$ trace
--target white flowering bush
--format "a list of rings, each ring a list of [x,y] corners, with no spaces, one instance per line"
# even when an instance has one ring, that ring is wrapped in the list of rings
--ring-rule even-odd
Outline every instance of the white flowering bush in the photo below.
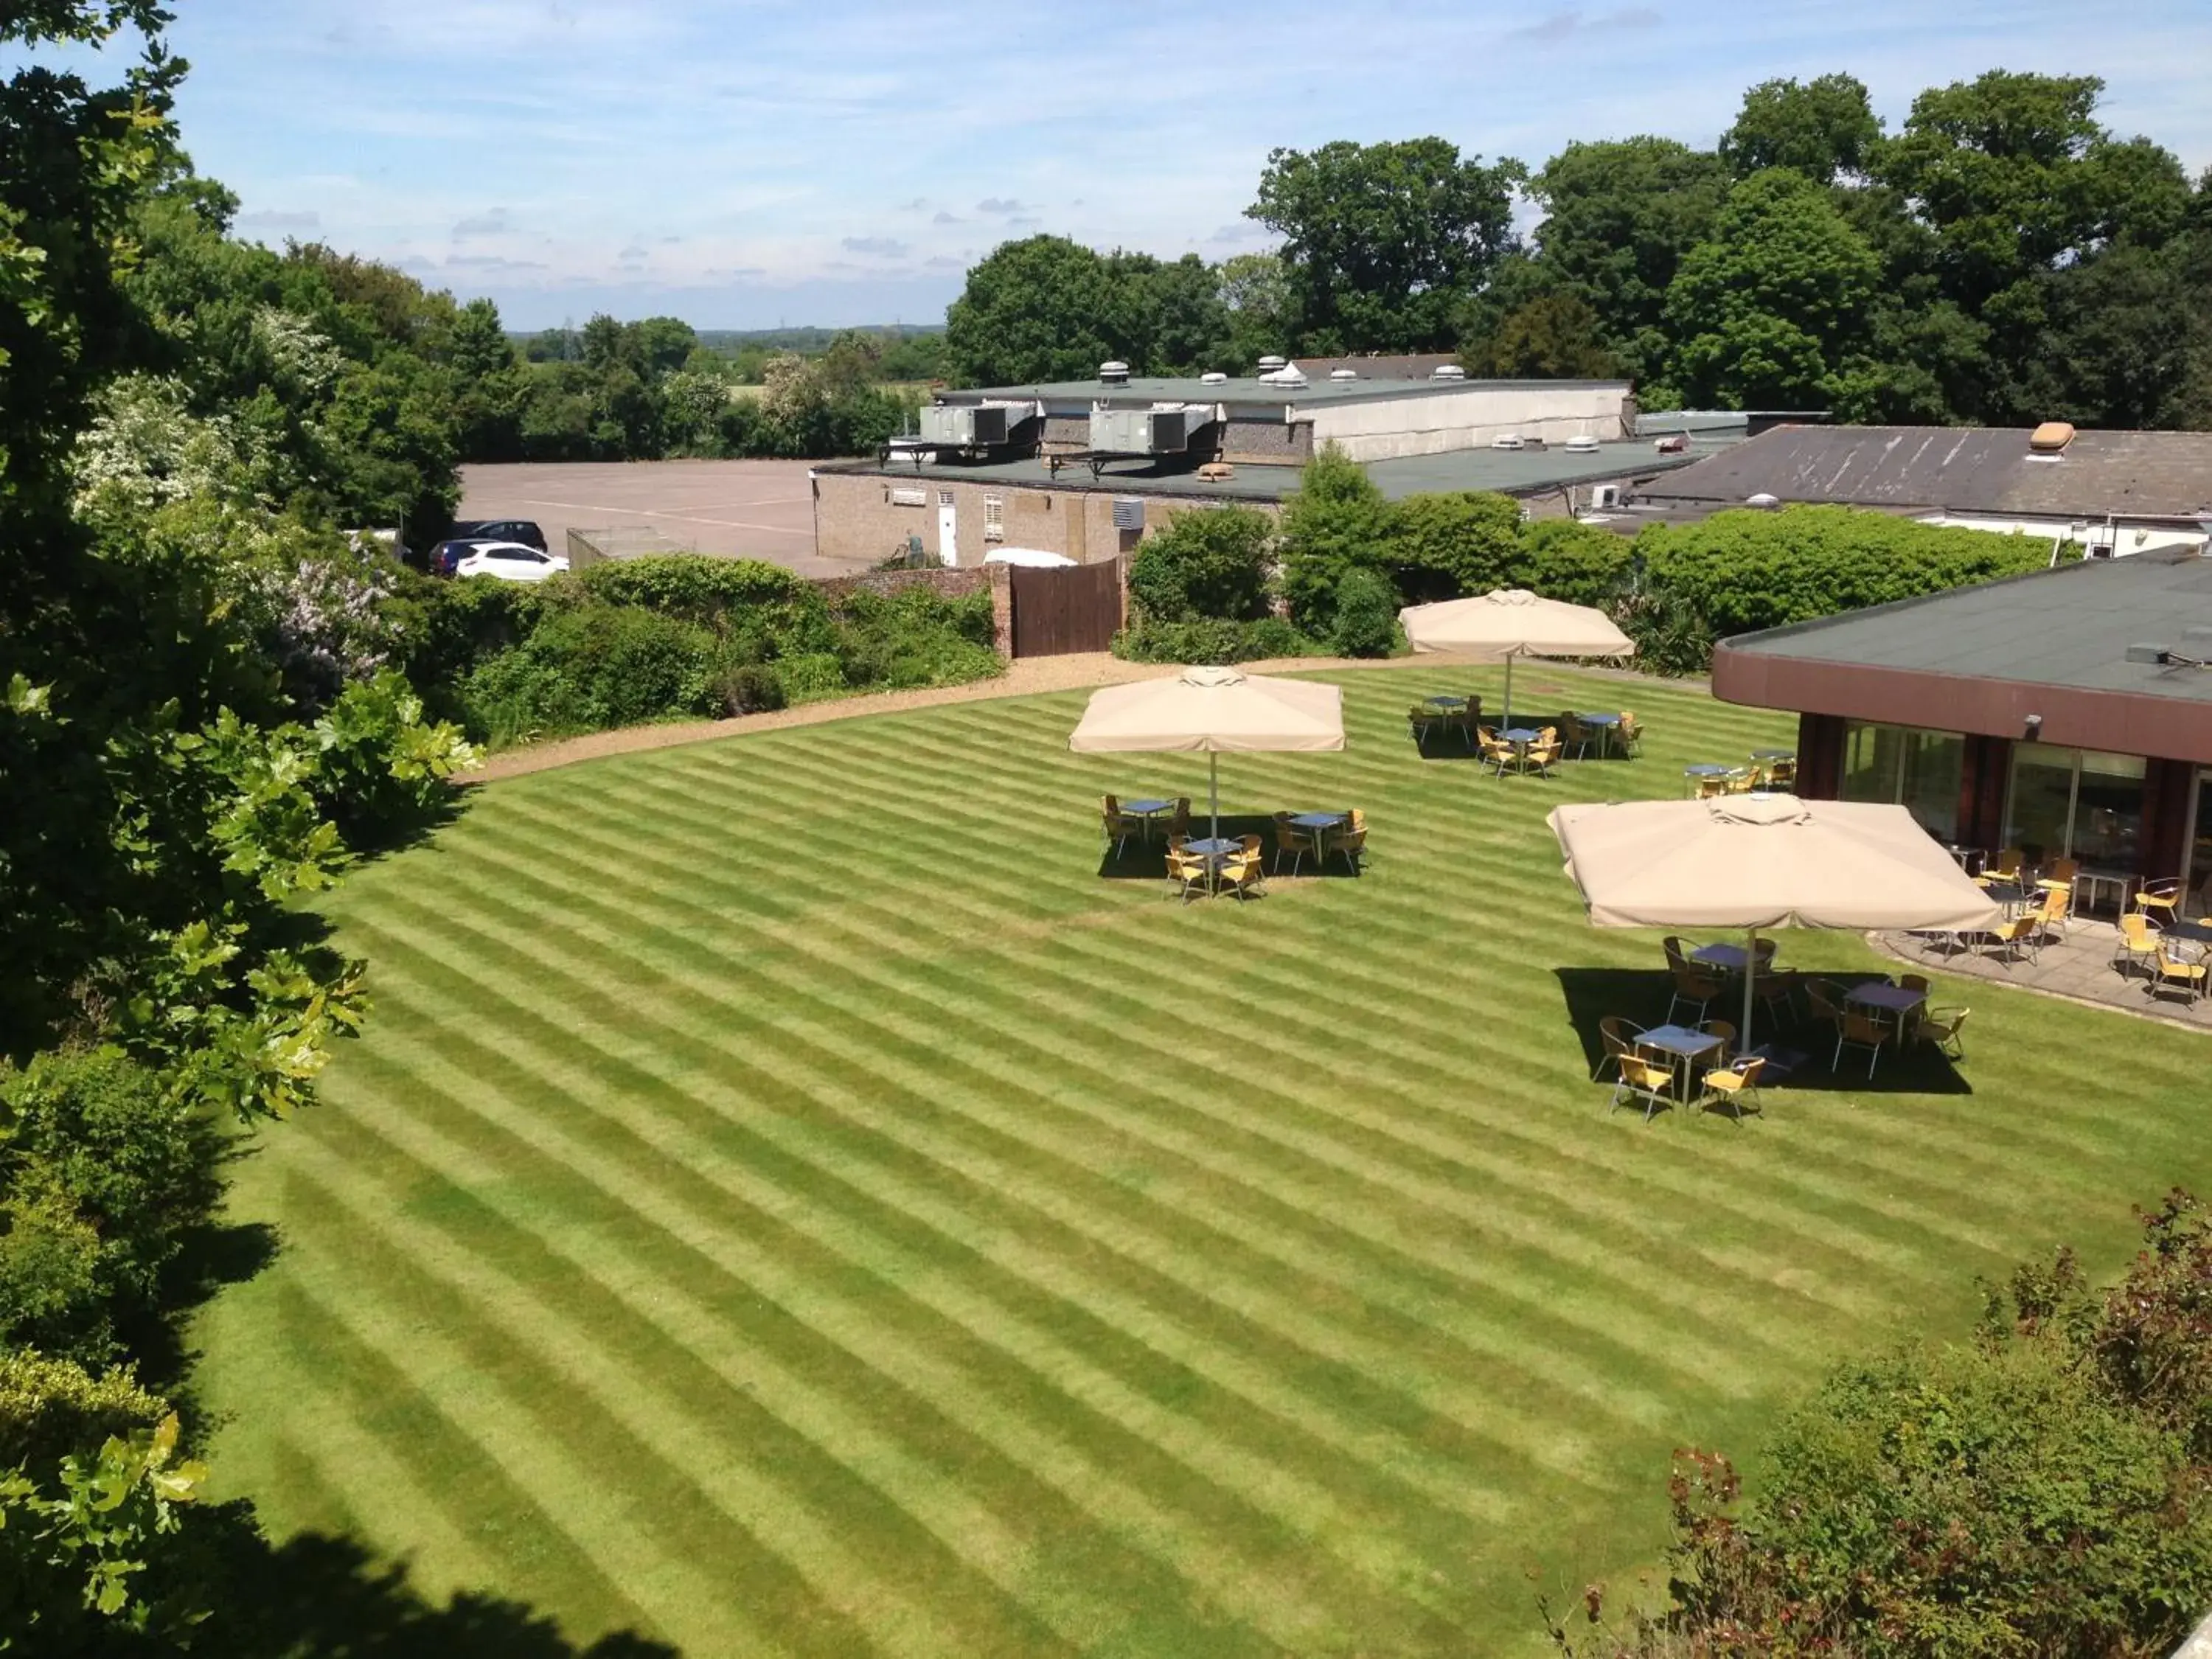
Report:
[[[100,392],[93,422],[78,436],[71,463],[76,511],[88,523],[109,526],[143,520],[165,507],[192,499],[273,507],[283,465],[263,434],[231,415],[204,416],[191,410],[185,387],[173,378],[137,374],[121,377]]]
[[[310,319],[274,306],[261,306],[253,312],[252,337],[268,384],[292,407],[327,398],[346,362],[343,356],[330,338],[315,329]]]

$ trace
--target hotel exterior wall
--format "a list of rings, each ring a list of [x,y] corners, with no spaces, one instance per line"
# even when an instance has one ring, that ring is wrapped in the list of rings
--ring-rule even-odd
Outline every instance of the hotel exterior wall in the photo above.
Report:
[[[1312,435],[1316,447],[1335,441],[1355,460],[1367,461],[1483,447],[1497,437],[1514,434],[1560,443],[1585,432],[1606,441],[1630,437],[1630,387],[1625,382],[1590,386],[1563,386],[1553,388],[1471,386],[1462,393],[1314,406]]]
[[[874,473],[823,471],[814,479],[816,550],[821,557],[879,561],[902,547],[908,533],[917,535],[933,558],[938,554],[939,492],[950,491],[953,497],[958,567],[981,566],[988,553],[999,546],[1029,548],[1060,554],[1084,564],[1118,557],[1182,512],[1221,505],[1204,499],[1143,496],[1145,527],[1141,532],[1121,531],[1112,521],[1116,492],[959,480],[924,474],[910,480]],[[986,539],[986,496],[1000,500],[1003,534],[996,539]],[[922,491],[922,505],[894,504],[893,489]],[[1235,502],[1273,515],[1278,510],[1269,502]]]

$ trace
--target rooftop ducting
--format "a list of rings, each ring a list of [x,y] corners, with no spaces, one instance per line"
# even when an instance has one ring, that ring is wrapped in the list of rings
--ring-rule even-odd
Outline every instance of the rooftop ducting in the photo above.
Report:
[[[1098,376],[1103,384],[1125,386],[1129,382],[1131,373],[1128,363],[1117,360],[1109,360],[1099,366]]]
[[[1089,421],[1089,447],[1096,453],[1133,455],[1178,455],[1188,453],[1193,437],[1217,421],[1218,407],[1212,404],[1166,403],[1143,409],[1093,408]]]

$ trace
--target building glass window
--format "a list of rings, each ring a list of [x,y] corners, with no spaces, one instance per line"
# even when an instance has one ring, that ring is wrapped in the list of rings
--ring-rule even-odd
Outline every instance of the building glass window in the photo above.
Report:
[[[2212,916],[2212,769],[2198,773],[2186,879],[2187,895],[2184,914],[2197,916]]]
[[[984,534],[986,542],[1002,542],[1004,538],[1003,517],[1003,498],[994,495],[986,495],[984,498]]]
[[[1855,721],[1847,726],[1839,795],[1847,800],[1904,805],[1928,832],[1948,843],[1955,837],[1965,743],[1959,734]]]
[[[2085,866],[2130,872],[2139,868],[2146,763],[2142,757],[2026,744],[2015,746],[2007,821],[2007,841],[2037,861],[2069,855]]]

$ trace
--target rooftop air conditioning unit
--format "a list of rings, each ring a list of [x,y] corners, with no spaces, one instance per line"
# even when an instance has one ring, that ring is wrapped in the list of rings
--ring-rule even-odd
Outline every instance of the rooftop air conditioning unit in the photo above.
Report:
[[[1164,404],[1147,409],[1094,408],[1090,417],[1089,445],[1095,451],[1132,455],[1183,454],[1188,451],[1192,436],[1215,419],[1214,405],[1196,404]]]
[[[1127,385],[1130,378],[1130,369],[1127,363],[1115,359],[1101,363],[1098,373],[1100,380],[1108,385]]]
[[[1567,453],[1579,454],[1596,453],[1600,448],[1600,442],[1595,435],[1584,433],[1576,434],[1566,441],[1563,447]]]
[[[1596,513],[1617,510],[1621,506],[1622,487],[1616,483],[1604,483],[1593,487],[1590,503],[1590,511]]]
[[[1463,381],[1467,377],[1466,370],[1459,365],[1448,363],[1439,365],[1431,371],[1431,379],[1435,380],[1451,381]]]
[[[934,404],[921,410],[921,438],[927,442],[961,449],[1002,447],[1014,441],[1018,426],[1035,414],[1035,404],[1000,401],[988,401],[973,404]]]
[[[1519,451],[1526,446],[1522,436],[1516,434],[1502,434],[1492,439],[1491,447],[1493,450],[1504,451]]]

